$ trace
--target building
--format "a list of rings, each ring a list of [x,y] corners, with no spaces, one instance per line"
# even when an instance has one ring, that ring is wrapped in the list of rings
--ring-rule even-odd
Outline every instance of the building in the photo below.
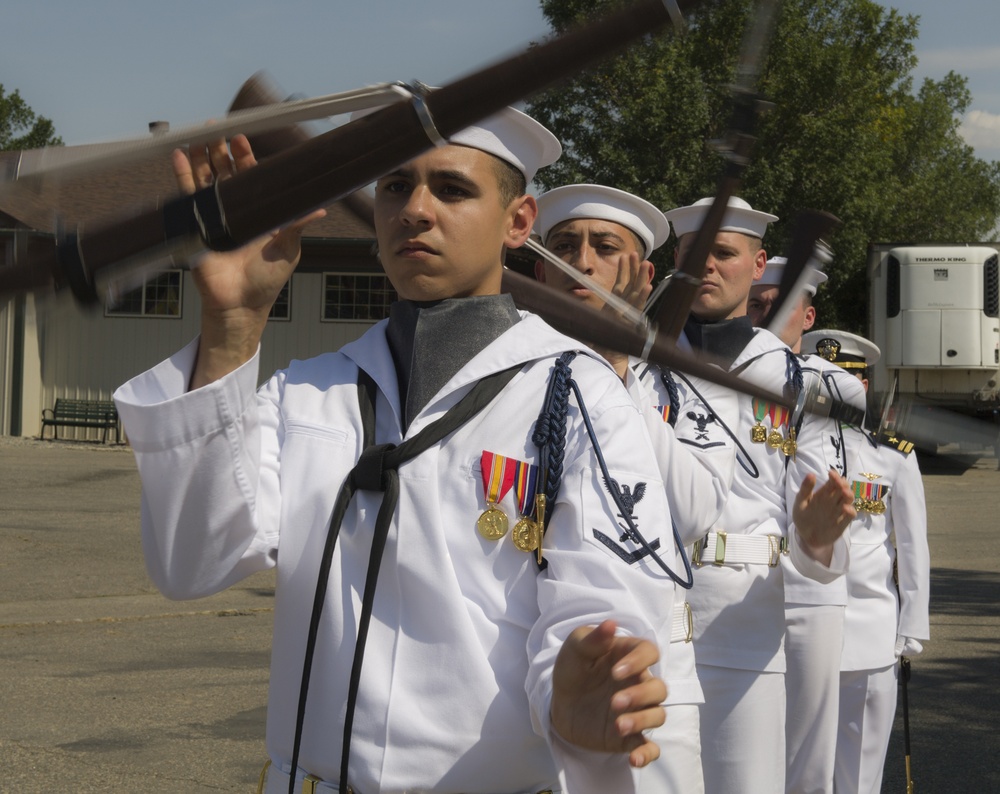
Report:
[[[53,406],[56,398],[109,399],[119,384],[158,362],[191,340],[198,331],[199,299],[188,272],[166,260],[150,263],[153,275],[120,297],[116,305],[80,306],[67,291],[0,297],[0,435],[39,436],[42,410]],[[305,357],[336,348],[354,339],[383,315],[395,296],[374,255],[374,229],[362,195],[329,205],[327,217],[311,225],[303,241],[303,260],[275,308],[262,344],[262,372],[269,373],[295,357]],[[15,182],[14,188],[0,192],[0,267],[25,260],[27,254],[54,247],[57,224],[74,229],[79,224],[96,224],[177,194],[168,158],[155,156],[132,165],[25,189]],[[22,152],[0,152],[0,174],[16,175]],[[60,437],[99,438],[95,431],[60,428]]]

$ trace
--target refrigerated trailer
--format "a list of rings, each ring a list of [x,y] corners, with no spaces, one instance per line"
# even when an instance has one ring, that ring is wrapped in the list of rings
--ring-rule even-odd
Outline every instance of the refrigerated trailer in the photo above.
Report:
[[[996,421],[1000,411],[1000,243],[955,244],[906,244],[874,243],[869,246],[868,272],[869,296],[869,335],[883,354],[873,369],[869,391],[878,406],[890,394]]]

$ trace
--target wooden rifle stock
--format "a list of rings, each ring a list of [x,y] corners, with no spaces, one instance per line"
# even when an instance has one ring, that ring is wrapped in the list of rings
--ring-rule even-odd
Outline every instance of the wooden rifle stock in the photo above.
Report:
[[[284,101],[280,95],[277,88],[263,72],[258,72],[245,81],[234,98],[228,110],[230,114],[237,111],[279,104]],[[288,126],[248,136],[255,158],[261,159],[304,142],[312,136],[300,124],[293,124]]]
[[[839,228],[841,221],[830,213],[816,210],[803,210],[797,216],[794,224],[787,258],[778,287],[778,293],[769,310],[767,328],[779,338],[794,306],[790,301],[801,299],[806,283],[800,283],[800,278],[815,255],[817,246],[822,238]],[[786,305],[790,307],[789,311],[783,311]]]
[[[593,308],[571,296],[510,270],[504,270],[501,291],[510,293],[519,308],[536,313],[558,331],[590,345],[613,349],[666,368],[673,369],[766,401],[784,406],[793,411],[801,410],[825,416],[860,427],[864,418],[864,412],[845,402],[820,393],[805,393],[795,400],[744,379],[714,364],[701,353],[697,356],[678,348],[675,341],[664,334],[656,332],[655,326],[640,328],[626,323],[608,313]]]
[[[664,0],[646,0],[467,76],[427,95],[423,101],[433,121],[434,130],[425,129],[412,102],[402,101],[267,158],[255,167],[188,196],[183,196],[119,222],[66,235],[58,242],[58,264],[54,271],[40,272],[51,265],[51,257],[29,261],[23,266],[39,273],[0,273],[0,295],[8,291],[8,285],[69,285],[79,300],[92,302],[97,299],[94,283],[98,271],[120,263],[168,251],[180,241],[200,237],[206,246],[219,250],[233,249],[316,208],[346,196],[433,147],[433,131],[445,138],[509,105],[574,74],[625,47],[628,43],[665,25],[671,18]],[[700,0],[677,0],[676,7],[685,12],[696,6]]]
[[[760,396],[789,408],[795,408],[786,397],[776,394],[764,394],[753,385],[707,362],[704,358],[697,358],[678,349],[673,341],[655,332],[655,328],[638,328],[583,303],[577,298],[505,268],[502,279],[502,291],[510,294],[519,308],[536,313],[558,331],[588,344],[610,348],[664,367],[678,370],[745,393]]]
[[[738,80],[733,89],[735,104],[729,131],[723,143],[726,159],[725,166],[713,201],[678,270],[669,281],[658,305],[647,307],[657,324],[671,340],[679,339],[705,272],[707,259],[728,208],[728,202],[738,189],[756,142],[754,131],[758,115],[769,105],[754,92],[755,85],[772,31],[780,0],[760,0],[759,7],[745,34],[738,70]]]

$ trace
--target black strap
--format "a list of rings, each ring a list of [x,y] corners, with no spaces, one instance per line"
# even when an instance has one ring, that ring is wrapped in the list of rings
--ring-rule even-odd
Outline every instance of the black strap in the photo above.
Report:
[[[358,461],[342,485],[335,504],[321,560],[307,638],[296,718],[296,725],[289,779],[289,794],[293,794],[298,764],[310,676],[320,621],[332,563],[333,553],[340,528],[354,494],[358,490],[382,491],[384,495],[376,520],[369,559],[350,681],[345,719],[339,790],[346,791],[352,728],[367,636],[380,566],[389,527],[398,499],[399,488],[398,467],[433,446],[477,414],[494,399],[521,369],[521,364],[481,379],[450,411],[413,437],[397,446],[390,444],[374,445],[376,387],[369,375],[360,369],[358,387],[364,447]]]

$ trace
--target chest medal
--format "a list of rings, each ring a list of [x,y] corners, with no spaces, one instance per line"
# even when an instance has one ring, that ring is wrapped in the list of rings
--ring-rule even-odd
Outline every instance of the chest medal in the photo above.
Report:
[[[859,472],[869,481],[852,481],[852,488],[855,498],[853,506],[857,512],[866,512],[876,515],[883,515],[886,510],[884,499],[889,489],[888,485],[874,483],[882,475],[866,472]]]
[[[484,492],[488,507],[477,520],[477,529],[480,535],[488,540],[495,541],[500,540],[508,532],[509,524],[507,515],[498,505],[514,483],[517,461],[488,451],[482,451],[481,464]]]

